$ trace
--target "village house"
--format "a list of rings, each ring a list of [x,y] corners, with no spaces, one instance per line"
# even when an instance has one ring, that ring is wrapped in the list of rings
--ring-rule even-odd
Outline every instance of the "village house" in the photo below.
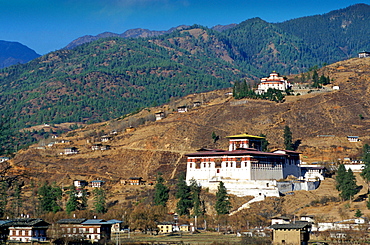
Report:
[[[360,141],[359,136],[347,136],[347,140],[350,142],[359,142]]]
[[[365,58],[370,57],[370,52],[362,51],[358,53],[358,57],[361,58]]]
[[[288,217],[282,216],[278,216],[276,217],[272,217],[271,220],[271,225],[278,224],[288,224],[290,223],[290,219]]]
[[[269,77],[266,77],[261,79],[259,85],[258,83],[258,88],[256,91],[256,93],[261,94],[266,93],[270,88],[273,89],[284,91],[291,88],[292,87],[290,83],[284,77],[280,77],[279,73],[278,73],[274,71],[274,72],[271,73]]]
[[[64,237],[75,238],[79,238],[92,241],[93,242],[97,242],[102,239],[110,239],[112,222],[110,222],[100,219],[62,219],[56,222],[59,226],[61,232],[61,236]]]
[[[74,180],[73,183],[76,188],[83,188],[87,186],[88,186],[88,182],[84,180]]]
[[[176,225],[172,222],[160,222],[162,223],[158,223],[157,228],[158,226],[159,233],[169,233],[174,231],[174,225]]]
[[[128,183],[131,185],[141,185],[146,182],[142,180],[144,178],[140,177],[131,177],[128,179]]]
[[[325,178],[325,171],[326,171],[325,167],[321,166],[303,165],[302,163],[301,168],[301,172],[305,179],[311,181],[320,180],[324,180]]]
[[[5,225],[9,226],[9,238],[7,238],[11,241],[28,242],[36,241],[39,242],[47,240],[47,236],[46,232],[50,224],[46,222],[41,219],[32,219],[26,218],[28,219],[16,219],[12,220],[8,223]]]
[[[101,137],[101,142],[107,142],[111,140],[113,138],[107,135],[105,135]]]
[[[220,181],[222,181],[230,194],[241,196],[251,195],[252,196],[278,196],[283,192],[282,188],[287,191],[292,191],[292,183],[287,183],[278,185],[277,180],[284,179],[290,176],[301,177],[299,152],[284,150],[279,150],[272,152],[265,152],[261,151],[263,137],[244,134],[237,135],[229,136],[229,150],[211,149],[201,149],[197,151],[199,152],[186,154],[187,158],[187,169],[186,180],[189,184],[191,179],[196,180],[198,184],[213,191],[217,190]],[[301,189],[310,188],[303,180]],[[295,183],[296,187],[301,183]],[[312,189],[316,188],[312,185]]]
[[[273,230],[273,236],[272,240],[274,245],[293,244],[307,245],[309,240],[310,235],[311,223],[307,222],[298,221],[293,223],[285,224],[275,224],[270,226]]]
[[[183,224],[179,226],[179,230],[182,232],[189,232],[190,230],[190,225],[188,224]]]
[[[66,155],[77,154],[78,152],[78,148],[74,147],[70,147],[72,148],[65,148],[64,150],[64,154]]]
[[[156,121],[161,120],[165,118],[165,116],[164,112],[160,111],[156,112],[155,115]]]
[[[184,113],[188,111],[188,110],[187,106],[180,106],[177,108],[177,112],[182,113]]]
[[[99,188],[103,186],[105,183],[105,181],[99,180],[95,180],[93,181],[92,181],[89,183],[89,187],[95,188]]]
[[[3,162],[10,160],[10,158],[8,157],[0,157],[0,163]]]
[[[202,102],[198,101],[194,101],[196,102],[193,102],[193,107],[198,107],[202,105]]]
[[[94,151],[99,150],[103,151],[111,149],[110,148],[110,147],[109,145],[105,145],[98,143],[99,144],[95,144],[91,146],[91,149]]]

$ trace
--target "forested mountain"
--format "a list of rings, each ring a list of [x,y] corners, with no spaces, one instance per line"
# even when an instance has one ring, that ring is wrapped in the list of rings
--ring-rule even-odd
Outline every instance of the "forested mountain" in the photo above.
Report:
[[[166,31],[156,31],[145,29],[140,28],[130,29],[121,34],[114,33],[110,32],[106,32],[99,34],[95,36],[90,35],[86,35],[82,37],[78,38],[74,40],[65,47],[65,49],[71,49],[76,47],[82,44],[101,39],[101,38],[114,37],[130,38],[149,37],[153,37],[161,35],[170,33],[174,31],[189,28],[189,26],[183,25],[173,28],[172,28]]]
[[[30,62],[0,70],[0,111],[15,131],[26,126],[47,123],[76,122],[94,122],[112,119],[148,106],[168,102],[171,98],[193,93],[213,90],[232,86],[233,82],[245,79],[257,79],[275,70],[283,75],[295,74],[306,71],[311,67],[356,56],[359,51],[370,50],[368,39],[370,27],[370,5],[358,4],[341,10],[333,11],[327,14],[300,18],[280,23],[269,23],[259,18],[250,19],[234,26],[219,27],[212,29],[195,25],[187,28],[182,26],[166,34],[135,38],[109,37],[111,33],[103,33],[97,40],[79,45],[71,49],[65,49],[50,53]],[[140,29],[135,33],[139,36],[146,32]]]
[[[134,39],[112,38],[103,39],[79,46],[72,50],[62,50],[50,53],[26,64],[10,67],[0,72],[0,108],[2,112],[6,112],[10,115],[12,127],[21,128],[25,126],[46,123],[75,122],[87,121],[92,122],[112,119],[153,104],[161,104],[167,102],[170,98],[196,92],[207,91],[231,86],[230,81],[240,80],[246,73],[238,70],[230,63],[220,58],[227,58],[227,51],[210,30],[199,28],[193,28],[187,31],[181,31],[154,39]]]
[[[321,60],[321,62],[332,63],[342,59],[345,59],[356,56],[357,53],[364,50],[370,50],[370,43],[367,37],[370,37],[370,5],[362,4],[357,4],[347,8],[333,11],[327,14],[305,17],[274,24],[279,28],[303,40],[306,44],[313,51],[313,55]]]
[[[24,45],[17,42],[12,42],[0,40],[0,68],[4,68],[13,65],[21,63],[25,63],[40,56],[39,54],[38,54],[33,50]]]

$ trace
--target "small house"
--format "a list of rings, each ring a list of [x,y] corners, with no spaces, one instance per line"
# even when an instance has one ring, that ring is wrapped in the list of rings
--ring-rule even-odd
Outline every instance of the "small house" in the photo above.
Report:
[[[105,181],[97,180],[93,180],[95,181],[91,181],[89,184],[89,187],[98,188],[102,187],[105,183]]]
[[[140,185],[144,183],[144,181],[142,179],[144,178],[140,177],[130,177],[128,181],[129,184],[132,185]]]
[[[74,180],[74,181],[73,183],[76,188],[82,188],[88,186],[88,182],[84,180]]]
[[[11,222],[7,224],[9,227],[9,240],[11,241],[28,242],[35,241],[39,242],[48,240],[47,239],[47,237],[46,232],[50,224],[41,219],[33,219],[27,218],[25,219],[17,219],[11,220]]]
[[[156,121],[161,120],[165,118],[165,116],[164,112],[160,111],[156,112],[155,115]]]
[[[168,233],[173,232],[173,228],[175,224],[172,222],[161,222],[160,224],[159,222],[157,226],[159,230],[159,233]]]
[[[193,103],[193,107],[197,107],[201,106],[202,103],[200,101],[196,101],[194,102]]]
[[[70,147],[72,148],[66,148],[64,149],[64,153],[65,155],[76,154],[78,153],[78,148],[74,147]]]
[[[111,140],[112,138],[112,137],[105,135],[101,137],[101,142],[107,142]]]
[[[182,232],[189,232],[190,230],[190,225],[186,224],[183,224],[179,226],[179,230]]]
[[[4,162],[10,160],[10,158],[6,157],[0,157],[0,162]]]
[[[358,55],[359,58],[365,58],[370,57],[370,52],[362,51],[363,52],[359,52]]]
[[[177,108],[177,112],[182,113],[184,113],[188,111],[187,107],[185,106],[180,106]]]
[[[359,142],[360,141],[359,136],[347,136],[347,140],[350,142]]]
[[[273,244],[296,244],[307,245],[309,240],[309,235],[311,228],[311,223],[307,222],[303,222],[297,221],[296,222],[287,224],[275,224],[270,226],[273,230]]]
[[[283,216],[280,216],[276,217],[272,217],[271,221],[271,225],[278,224],[288,224],[290,223],[290,219],[287,217]]]
[[[127,128],[124,130],[127,132],[133,132],[137,129],[136,128],[131,126]]]
[[[97,150],[101,150],[102,151],[111,149],[110,148],[110,147],[109,145],[95,144],[94,145],[93,144],[91,148],[93,151]]]
[[[112,222],[108,222],[104,220],[100,219],[62,219],[56,222],[58,223],[60,229],[62,237],[77,238],[88,240],[93,242],[97,242],[102,239],[105,238],[109,239],[111,234],[111,230]]]
[[[121,230],[123,221],[118,220],[114,219],[106,221],[109,223],[111,223],[111,233],[116,232],[120,232]]]

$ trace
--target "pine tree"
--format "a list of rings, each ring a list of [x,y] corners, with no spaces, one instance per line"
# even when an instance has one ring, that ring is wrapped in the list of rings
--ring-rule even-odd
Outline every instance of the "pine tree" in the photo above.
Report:
[[[81,196],[79,200],[78,207],[79,210],[86,210],[88,206],[87,200],[88,202],[87,195],[87,191],[85,189],[81,189],[83,190],[80,190]]]
[[[336,181],[336,188],[339,192],[341,190],[344,182],[344,180],[346,176],[346,170],[344,165],[342,164],[340,164],[337,171],[335,179]]]
[[[106,200],[105,191],[101,188],[95,188],[93,192],[94,196],[94,211],[101,214],[106,213],[107,209],[106,208]]]
[[[345,200],[350,200],[359,192],[355,177],[351,169],[347,169],[349,170],[347,171],[340,190],[341,190],[340,196]]]
[[[223,182],[221,181],[219,184],[218,189],[216,195],[216,199],[215,208],[218,215],[227,214],[228,214],[231,208],[231,204],[228,197],[226,187],[225,187]]]
[[[370,182],[370,146],[367,144],[366,143],[363,147],[362,158],[363,163],[364,161],[364,167],[361,173],[361,175],[368,185],[368,194],[370,190],[369,184]]]
[[[198,184],[194,179],[191,179],[190,181],[191,199],[192,197],[193,215],[196,216],[200,216],[204,214],[204,210],[202,207],[202,203],[200,199],[200,196],[201,188]]]
[[[176,210],[176,211],[180,216],[184,215],[188,215],[190,214],[190,210],[193,206],[192,200],[191,197],[191,190],[189,186],[186,183],[184,174],[181,174],[178,179],[176,194],[175,196],[179,199],[177,203]]]
[[[360,209],[357,209],[355,215],[355,217],[360,218],[363,214]]]
[[[40,209],[45,212],[53,212],[55,213],[61,210],[61,208],[59,204],[58,205],[58,200],[60,200],[62,196],[62,191],[59,187],[55,185],[55,182],[53,185],[49,185],[46,181],[38,190],[38,196],[40,203]]]
[[[154,205],[160,205],[164,207],[166,207],[166,204],[169,198],[169,191],[168,187],[164,185],[164,180],[161,175],[162,174],[158,174],[157,178],[157,182],[155,186],[154,201]]]
[[[292,133],[289,126],[285,126],[284,129],[284,145],[286,150],[293,150],[292,137]]]
[[[76,189],[74,185],[73,185],[69,187],[68,195],[69,193],[69,198],[66,205],[66,212],[69,214],[74,211],[78,209],[78,201]]]

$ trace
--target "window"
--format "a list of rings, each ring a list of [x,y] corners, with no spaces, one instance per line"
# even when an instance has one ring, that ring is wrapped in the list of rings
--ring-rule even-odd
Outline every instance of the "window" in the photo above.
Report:
[[[89,233],[94,233],[94,228],[89,228]]]

